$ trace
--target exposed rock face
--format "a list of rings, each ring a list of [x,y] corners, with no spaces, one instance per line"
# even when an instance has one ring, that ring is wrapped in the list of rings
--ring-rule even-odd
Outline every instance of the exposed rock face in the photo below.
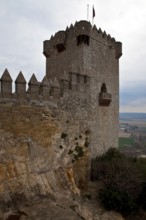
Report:
[[[79,198],[77,198],[73,200],[71,197],[58,193],[54,198],[49,197],[37,200],[33,200],[26,205],[20,208],[24,211],[16,210],[18,211],[11,210],[5,213],[0,213],[0,220],[32,220],[45,220],[43,219],[52,220],[50,219],[57,220],[89,220],[124,220],[124,219],[120,214],[113,212],[107,212],[100,208],[95,201],[91,201]]]
[[[63,111],[60,113],[54,108],[51,112],[50,108],[37,106],[17,106],[1,105],[0,114],[0,202],[2,211],[7,211],[12,208],[15,209],[23,205],[31,199],[46,197],[65,190],[67,195],[80,195],[80,190],[77,186],[85,187],[88,176],[89,164],[89,153],[87,141],[88,134],[78,134],[78,124],[76,124],[70,128],[65,127],[64,120]],[[79,175],[73,175],[77,171]]]
[[[0,219],[11,220],[42,220],[46,219],[61,220],[78,220],[82,219],[91,220],[114,220],[123,219],[112,213],[108,214],[104,213],[102,209],[97,207],[97,202],[84,199],[80,194],[80,190],[86,190],[89,178],[90,162],[90,152],[89,147],[90,131],[83,128],[79,130],[79,125],[68,120],[69,116],[57,110],[57,108],[49,108],[42,106],[25,106],[1,105],[0,112]],[[72,122],[72,126],[68,125]]]

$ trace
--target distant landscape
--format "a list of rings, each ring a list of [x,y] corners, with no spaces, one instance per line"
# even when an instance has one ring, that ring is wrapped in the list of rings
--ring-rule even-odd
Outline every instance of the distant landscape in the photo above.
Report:
[[[146,122],[146,113],[120,113],[120,119],[123,120],[129,119],[127,120],[133,119],[137,120],[138,119],[144,119]]]
[[[146,157],[146,113],[120,113],[119,118],[119,125],[120,123],[119,130],[119,149],[123,152],[130,155],[131,156]]]

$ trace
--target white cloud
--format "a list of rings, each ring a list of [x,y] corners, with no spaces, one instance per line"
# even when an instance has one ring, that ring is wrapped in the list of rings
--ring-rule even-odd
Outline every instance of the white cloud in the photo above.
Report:
[[[146,109],[146,99],[142,98],[142,100],[140,97],[139,99],[135,99],[137,100],[127,102],[126,105],[121,105],[120,110],[120,112],[138,112],[145,113]]]
[[[0,76],[6,67],[8,68],[15,79],[21,69],[28,80],[34,71],[40,81],[45,73],[45,58],[42,53],[43,49],[43,41],[50,38],[50,36],[59,30],[64,29],[69,25],[77,20],[85,20],[87,16],[87,4],[90,4],[90,21],[92,16],[92,5],[94,4],[96,14],[94,23],[99,27],[100,27],[112,36],[123,43],[123,55],[120,61],[120,85],[121,93],[126,94],[127,95],[122,95],[122,99],[125,99],[125,105],[127,102],[127,108],[133,105],[131,101],[137,100],[137,96],[141,90],[140,88],[144,88],[142,93],[145,94],[144,90],[146,79],[146,64],[145,60],[146,54],[146,29],[145,31],[146,23],[146,0],[118,0],[76,0],[72,1],[64,0],[14,0],[16,1],[8,0],[0,0],[0,31],[1,35],[0,48]],[[135,89],[137,84],[139,89],[138,93],[135,97],[131,95]],[[144,109],[145,105],[140,102]],[[129,97],[128,101],[126,97]]]

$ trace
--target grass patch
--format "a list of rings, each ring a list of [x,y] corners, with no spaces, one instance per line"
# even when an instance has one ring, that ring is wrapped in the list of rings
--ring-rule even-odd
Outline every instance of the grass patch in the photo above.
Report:
[[[134,141],[132,137],[127,137],[129,138],[125,137],[119,137],[119,148],[121,148],[129,146],[133,146],[134,145]]]

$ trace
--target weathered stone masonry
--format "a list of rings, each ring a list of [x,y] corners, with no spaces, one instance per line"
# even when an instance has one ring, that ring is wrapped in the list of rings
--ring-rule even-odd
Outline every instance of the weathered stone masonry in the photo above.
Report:
[[[88,98],[86,92],[81,93],[79,91],[77,95],[81,95],[82,99],[87,98],[88,106],[86,109],[88,113],[88,117],[87,121],[90,125],[91,135],[91,152],[93,157],[104,152],[109,148],[118,146],[118,136],[119,92],[119,59],[122,54],[122,44],[118,42],[104,31],[97,29],[95,24],[93,28],[90,23],[86,21],[79,21],[81,22],[76,22],[74,26],[72,25],[64,31],[60,31],[58,32],[48,40],[44,41],[44,54],[46,57],[46,76],[52,80],[56,77],[58,80],[62,80],[64,74],[69,73],[72,83],[70,87],[76,89],[77,83],[83,84],[89,81],[89,91]],[[82,90],[80,86],[77,87]]]
[[[88,124],[88,128],[91,132],[91,152],[93,157],[104,152],[111,147],[116,147],[118,142],[118,123],[119,101],[119,59],[122,54],[122,45],[104,31],[97,29],[95,24],[93,28],[90,23],[86,21],[79,21],[81,22],[76,22],[74,26],[72,25],[64,31],[60,31],[58,32],[48,40],[44,41],[44,54],[46,57],[46,75],[42,81],[43,82],[38,82],[34,74],[32,76],[28,84],[28,89],[26,92],[26,81],[21,71],[15,82],[15,91],[12,95],[12,79],[8,71],[6,69],[1,78],[1,102],[8,98],[7,102],[12,101],[13,103],[26,104],[36,103],[45,105],[49,102],[56,104],[59,109],[66,109],[68,113],[70,113],[75,120],[80,121],[80,126],[82,126],[82,122]],[[87,118],[84,120],[81,118]]]
[[[0,80],[1,85],[0,100],[0,142],[1,146],[0,157],[0,201],[4,194],[5,201],[13,200],[12,193],[23,194],[27,197],[35,195],[46,194],[54,192],[61,189],[69,189],[75,193],[79,193],[77,187],[84,188],[88,177],[90,159],[105,152],[109,147],[118,147],[118,124],[119,102],[119,59],[122,54],[122,45],[109,35],[94,26],[93,28],[90,23],[86,21],[80,21],[71,26],[64,31],[60,31],[50,38],[50,40],[44,41],[44,50],[43,52],[46,57],[46,74],[42,81],[39,83],[34,73],[27,84],[22,72],[20,72],[14,83],[11,76],[6,68]],[[11,90],[15,87],[14,92]]]

